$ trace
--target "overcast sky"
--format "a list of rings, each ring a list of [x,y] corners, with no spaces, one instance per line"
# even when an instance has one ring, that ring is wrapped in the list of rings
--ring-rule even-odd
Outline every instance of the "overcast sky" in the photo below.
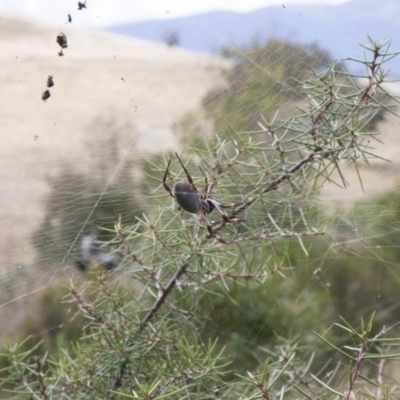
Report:
[[[55,24],[65,23],[67,14],[71,14],[74,24],[80,26],[91,26],[102,27],[126,22],[178,17],[217,10],[229,10],[239,12],[246,12],[270,5],[284,6],[288,9],[291,5],[312,4],[343,4],[350,0],[86,0],[87,8],[81,11],[77,11],[78,0],[0,0],[0,12],[4,12],[33,18]]]

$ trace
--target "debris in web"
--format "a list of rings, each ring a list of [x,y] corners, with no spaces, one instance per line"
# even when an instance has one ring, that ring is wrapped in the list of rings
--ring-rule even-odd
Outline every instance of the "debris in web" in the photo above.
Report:
[[[47,79],[47,87],[49,88],[53,86],[54,86],[53,76],[49,75]]]
[[[81,243],[81,258],[75,262],[76,268],[83,272],[87,271],[90,265],[95,265],[103,267],[107,270],[111,270],[117,267],[121,260],[121,255],[116,253],[111,253],[109,249],[101,249],[96,241],[97,241],[98,237],[98,232],[95,228],[90,234],[83,237]]]
[[[72,23],[72,19],[71,14],[68,14],[67,16],[68,18],[67,23]]]
[[[42,94],[42,97],[41,97],[43,101],[45,101],[49,98],[50,98],[51,95],[49,90],[46,89]]]
[[[66,35],[62,32],[60,32],[57,36],[56,42],[57,42],[62,49],[68,48],[67,39]]]
[[[81,10],[86,8],[86,1],[82,1],[84,2],[78,2],[78,10]]]
[[[60,57],[64,55],[63,50],[64,49],[68,47],[67,39],[66,35],[62,32],[60,32],[57,36],[56,41],[61,48],[60,52],[58,54]]]

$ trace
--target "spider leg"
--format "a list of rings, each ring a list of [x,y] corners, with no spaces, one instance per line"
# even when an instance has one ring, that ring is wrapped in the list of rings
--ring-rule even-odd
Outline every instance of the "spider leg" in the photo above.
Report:
[[[213,202],[214,207],[217,211],[222,217],[225,222],[229,222],[229,217],[224,213],[220,207],[220,205],[215,202]]]
[[[237,215],[240,211],[244,210],[245,212],[244,219],[241,219],[240,222],[248,220],[247,219],[247,212],[249,203],[246,200],[244,196],[242,191],[233,178],[229,176],[238,189],[241,194],[242,201],[240,202],[229,204],[223,205],[225,204],[220,204],[218,205],[222,208],[228,209],[228,208],[232,209],[228,216],[228,220],[233,220],[233,217]],[[235,218],[236,222],[239,218]]]
[[[165,172],[163,180],[163,186],[165,190],[169,193],[172,198],[176,198],[175,197],[171,189],[166,182],[167,177],[169,174],[169,169],[171,162],[171,160],[169,160],[166,171]]]
[[[210,223],[208,219],[206,214],[202,211],[201,214],[202,219],[205,221],[207,229],[208,232],[210,237],[214,238],[223,244],[227,244],[232,243],[226,241],[214,232]]]
[[[239,229],[234,239],[227,241],[225,240],[217,234],[215,233],[211,225],[208,220],[207,216],[205,215],[204,214],[204,218],[206,222],[207,231],[208,231],[210,237],[214,238],[221,243],[226,245],[234,243],[238,243],[242,241],[243,241],[243,239],[239,237]],[[238,222],[240,222],[239,219]]]
[[[201,172],[204,177],[205,181],[205,187],[204,196],[206,199],[210,197],[213,184],[208,184],[208,179],[205,173],[201,167],[200,165],[199,168]]]
[[[228,204],[221,204],[220,202],[219,206],[220,208],[227,209],[244,208],[246,206],[246,202],[244,201],[242,201],[240,202]]]
[[[246,221],[247,219],[247,203],[245,202],[241,202],[243,203],[237,203],[233,205],[232,210],[228,215],[228,218],[231,220],[235,220],[239,219],[236,216],[237,214],[243,210],[245,210],[245,214],[244,218],[241,219],[241,221]]]
[[[220,214],[223,220],[223,221],[222,225],[226,225],[228,223],[243,222],[247,219],[245,218],[233,218],[235,214],[237,214],[244,205],[241,201],[241,203],[237,203],[230,205],[223,205],[219,203],[214,200],[208,200],[213,202],[211,203],[214,205],[214,209]],[[223,208],[233,208],[233,211],[227,215],[222,209]],[[238,209],[239,205],[241,207]]]
[[[183,169],[186,175],[187,179],[187,180],[191,185],[194,191],[195,190],[198,194],[202,195],[201,194],[194,184],[194,183],[191,176],[188,171],[179,157],[177,153],[175,153],[177,158]]]
[[[229,224],[246,222],[247,218],[240,218],[236,216],[241,209],[245,207],[245,203],[239,203],[236,205],[241,207],[238,209],[234,209],[227,215],[221,210],[219,208],[220,204],[214,207],[219,213],[221,211],[222,219],[221,221],[217,221],[210,223],[206,219],[207,229],[210,237],[213,237],[221,243],[226,244],[237,243],[241,242],[244,238],[239,237],[239,232],[241,225],[237,230],[235,238],[227,242],[219,236],[216,232],[221,229],[225,226]]]

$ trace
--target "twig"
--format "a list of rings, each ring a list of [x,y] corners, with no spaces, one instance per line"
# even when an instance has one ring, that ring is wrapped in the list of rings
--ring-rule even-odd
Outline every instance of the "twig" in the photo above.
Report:
[[[367,344],[365,340],[360,346],[357,359],[354,366],[352,375],[350,379],[350,386],[349,390],[345,392],[344,400],[349,400],[352,393],[354,384],[357,379],[360,372],[361,366],[362,361],[367,349]]]
[[[48,400],[49,398],[48,393],[47,395],[46,385],[44,381],[44,377],[45,375],[43,372],[43,367],[42,360],[40,356],[39,356],[37,357],[36,358],[36,373],[40,388],[40,392],[42,396],[43,400]]]
[[[166,299],[169,294],[176,285],[181,276],[185,273],[191,261],[192,257],[189,257],[187,261],[177,270],[167,285],[162,293],[158,298],[151,309],[148,312],[145,317],[142,321],[139,328],[138,332],[142,331],[147,323],[153,318]]]
[[[137,333],[143,332],[143,330],[156,314],[159,309],[165,302],[167,297],[175,286],[180,278],[186,271],[192,259],[191,255],[178,269],[173,276],[161,294],[157,299],[152,307],[148,312],[140,324],[139,328],[137,329]],[[114,390],[122,386],[122,381],[126,368],[128,364],[128,358],[126,357],[122,362],[118,371],[117,377],[113,384],[113,390]]]
[[[386,360],[384,359],[385,358],[381,359],[379,363],[378,370],[377,380],[378,384],[376,397],[379,399],[382,397],[383,378],[383,372]]]

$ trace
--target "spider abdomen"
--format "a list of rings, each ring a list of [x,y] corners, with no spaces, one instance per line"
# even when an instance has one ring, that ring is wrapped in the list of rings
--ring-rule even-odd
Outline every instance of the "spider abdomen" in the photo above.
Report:
[[[173,191],[176,200],[179,206],[184,210],[190,213],[195,214],[200,212],[204,208],[203,201],[199,195],[193,188],[191,184],[187,181],[183,181],[175,184]]]

